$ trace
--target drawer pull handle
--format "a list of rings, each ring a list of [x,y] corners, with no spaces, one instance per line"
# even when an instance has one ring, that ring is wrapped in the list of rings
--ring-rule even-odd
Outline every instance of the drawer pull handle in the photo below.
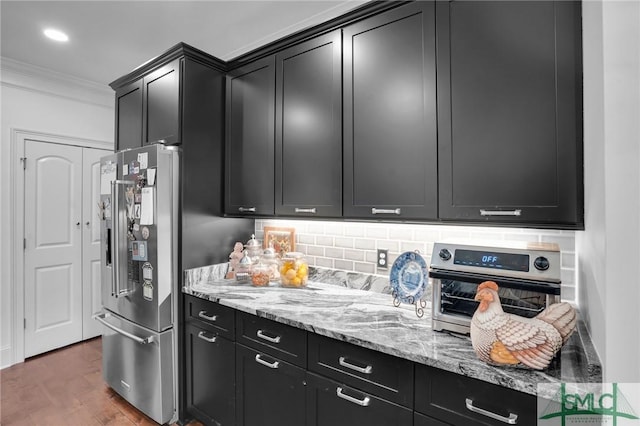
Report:
[[[480,209],[480,215],[483,216],[521,216],[522,211],[521,209],[509,210],[490,210]]]
[[[305,213],[316,214],[316,208],[295,208],[295,213]]]
[[[241,212],[249,212],[253,213],[256,212],[256,207],[240,207],[237,209]]]
[[[262,330],[258,330],[256,334],[258,334],[256,335],[262,339],[263,339],[272,343],[278,344],[280,342],[281,338],[281,336],[277,336],[273,337],[266,335]]]
[[[211,343],[215,343],[216,341],[216,337],[208,338],[203,330],[198,333],[198,337],[201,339]]]
[[[495,413],[474,406],[473,402],[470,398],[466,398],[465,402],[466,404],[466,408],[470,411],[477,413],[508,424],[517,424],[518,415],[513,413],[509,413],[509,417],[505,417]]]
[[[401,209],[399,208],[392,209],[388,209],[372,208],[371,211],[372,214],[391,214],[400,215],[401,213]]]
[[[279,366],[279,362],[277,361],[273,361],[275,362],[271,363],[262,359],[260,355],[261,354],[256,354],[255,359],[255,361],[265,366],[273,369],[277,369]]]
[[[364,407],[368,406],[370,402],[370,397],[366,396],[361,400],[358,399],[343,393],[343,388],[341,387],[337,387],[336,391],[336,395],[340,398],[341,398],[350,402]]]
[[[202,310],[204,311],[200,311],[198,315],[199,317],[205,319],[205,320],[213,322],[217,320],[217,315],[214,315],[210,316],[206,315],[207,311],[206,311]]]
[[[339,364],[342,366],[353,370],[364,374],[371,374],[372,370],[372,366],[368,365],[364,368],[347,362],[345,357],[341,356],[339,359]]]

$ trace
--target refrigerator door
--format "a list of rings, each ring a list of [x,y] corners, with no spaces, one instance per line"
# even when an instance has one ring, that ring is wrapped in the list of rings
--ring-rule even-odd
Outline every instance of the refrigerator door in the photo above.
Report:
[[[152,145],[142,148],[123,151],[103,159],[103,167],[107,168],[115,158],[116,172],[112,177],[107,195],[103,182],[102,204],[104,208],[104,216],[102,234],[103,245],[102,300],[103,306],[116,314],[142,326],[159,332],[169,328],[173,325],[172,291],[178,290],[177,259],[178,179],[179,155],[178,148]]]
[[[160,424],[168,423],[173,420],[175,409],[174,392],[174,367],[172,347],[174,329],[159,333],[137,325],[108,311],[104,313],[95,318],[103,324],[102,350],[103,376],[108,385],[133,405]]]

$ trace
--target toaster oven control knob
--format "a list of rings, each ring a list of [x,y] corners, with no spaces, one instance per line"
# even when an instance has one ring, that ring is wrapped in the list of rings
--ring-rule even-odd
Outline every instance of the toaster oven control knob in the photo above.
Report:
[[[537,270],[544,271],[548,269],[549,267],[549,262],[547,258],[540,256],[541,257],[537,257],[534,261],[534,266]]]
[[[439,256],[442,260],[447,261],[451,258],[451,254],[449,250],[447,249],[441,249],[439,253]]]

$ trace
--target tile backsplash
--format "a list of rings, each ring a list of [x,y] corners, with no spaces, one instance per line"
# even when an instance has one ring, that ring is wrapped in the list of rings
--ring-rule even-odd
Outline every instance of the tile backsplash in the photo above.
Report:
[[[286,220],[257,219],[255,228],[257,240],[262,240],[264,226],[290,227],[295,229],[295,250],[306,254],[309,264],[318,267],[380,276],[388,278],[390,268],[398,256],[405,251],[418,250],[429,265],[434,242],[447,239],[461,239],[481,242],[485,240],[500,240],[536,242],[553,242],[559,245],[561,252],[562,299],[575,303],[577,291],[576,268],[575,231],[535,229],[407,224]],[[377,268],[377,249],[388,249],[388,269]]]

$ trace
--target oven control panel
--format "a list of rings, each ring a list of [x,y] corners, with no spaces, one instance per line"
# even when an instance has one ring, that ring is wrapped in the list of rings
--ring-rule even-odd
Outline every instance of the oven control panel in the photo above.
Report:
[[[509,277],[560,282],[560,252],[556,244],[539,243],[501,242],[501,245],[494,245],[480,246],[457,243],[436,242],[434,247],[431,259],[431,267],[436,269],[482,273]]]

